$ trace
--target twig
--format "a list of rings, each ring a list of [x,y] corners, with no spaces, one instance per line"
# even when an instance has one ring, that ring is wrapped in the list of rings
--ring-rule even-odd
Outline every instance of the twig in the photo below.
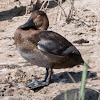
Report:
[[[77,83],[76,82],[69,72],[67,72],[68,76],[70,77],[73,82],[73,83]]]
[[[58,10],[57,11],[56,16],[55,25],[57,22]]]
[[[66,20],[67,23],[69,24],[71,21],[73,13],[73,7],[71,6],[68,16]],[[72,3],[74,4],[74,0]]]
[[[78,19],[73,17],[71,18],[77,21],[81,21],[80,22],[88,26],[89,27],[90,27],[92,26],[83,21],[79,18]]]
[[[58,4],[58,5],[62,10],[64,14],[65,17],[67,17],[67,16],[63,8],[58,2],[54,0],[55,3]]]
[[[40,9],[40,10],[44,9],[44,6],[47,1],[48,3],[48,0],[47,0],[45,1],[44,1]]]
[[[71,9],[75,12],[75,15],[79,18],[77,19],[76,19],[72,17],[74,20],[79,21],[83,24],[88,25],[86,26],[90,27],[92,26],[81,20],[81,19],[78,15],[76,10],[74,6],[74,0],[70,0],[71,5]]]
[[[46,11],[48,6],[49,6],[49,0],[48,0],[44,1],[40,9],[40,10],[44,9],[44,7],[47,1],[47,3],[47,4],[44,11]]]

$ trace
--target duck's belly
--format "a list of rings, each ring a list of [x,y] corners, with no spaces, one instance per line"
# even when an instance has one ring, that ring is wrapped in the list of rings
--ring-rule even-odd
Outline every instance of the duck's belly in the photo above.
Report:
[[[20,49],[18,49],[19,52],[22,57],[26,60],[30,62],[30,63],[41,67],[50,68],[52,67],[52,64],[50,58],[49,58],[45,55],[42,53],[35,50],[33,51],[34,50],[26,52],[24,50]]]
[[[53,55],[47,54],[46,55],[40,52],[37,51],[39,50],[28,50],[28,51],[24,49],[18,49],[19,52],[22,57],[29,62],[34,65],[36,65],[41,67],[50,68],[58,69],[63,68],[69,68],[74,66],[76,64],[73,64],[71,60],[69,58],[69,57],[64,58],[66,57],[61,57]]]

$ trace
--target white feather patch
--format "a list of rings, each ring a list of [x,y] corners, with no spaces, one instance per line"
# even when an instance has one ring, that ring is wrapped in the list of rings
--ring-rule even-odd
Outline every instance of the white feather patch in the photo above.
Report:
[[[38,49],[44,52],[46,52],[46,50],[39,45],[38,46],[37,45]]]
[[[71,46],[64,51],[63,52],[62,54],[67,54],[71,53],[80,54],[79,51],[74,47],[76,46]]]
[[[37,18],[41,16],[39,15],[38,15]]]

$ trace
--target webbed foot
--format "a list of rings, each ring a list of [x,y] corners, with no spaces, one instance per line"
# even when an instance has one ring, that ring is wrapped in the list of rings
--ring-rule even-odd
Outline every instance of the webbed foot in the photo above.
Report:
[[[41,88],[48,85],[50,83],[43,81],[34,81],[36,82],[32,82],[28,84],[27,83],[27,87],[28,87],[33,90],[37,88]]]
[[[28,87],[33,90],[39,88],[41,88],[45,86],[49,85],[51,78],[52,73],[52,69],[50,68],[46,68],[46,72],[44,81],[34,81],[28,84],[27,83],[27,87]]]

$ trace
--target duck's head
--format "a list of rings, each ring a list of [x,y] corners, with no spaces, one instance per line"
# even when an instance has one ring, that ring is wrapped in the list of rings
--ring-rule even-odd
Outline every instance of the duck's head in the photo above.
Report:
[[[45,13],[42,11],[37,10],[33,11],[33,12],[28,20],[25,24],[21,26],[21,29],[26,30],[31,28],[37,30],[47,30],[47,29],[49,26],[49,21],[47,16],[46,13]]]

